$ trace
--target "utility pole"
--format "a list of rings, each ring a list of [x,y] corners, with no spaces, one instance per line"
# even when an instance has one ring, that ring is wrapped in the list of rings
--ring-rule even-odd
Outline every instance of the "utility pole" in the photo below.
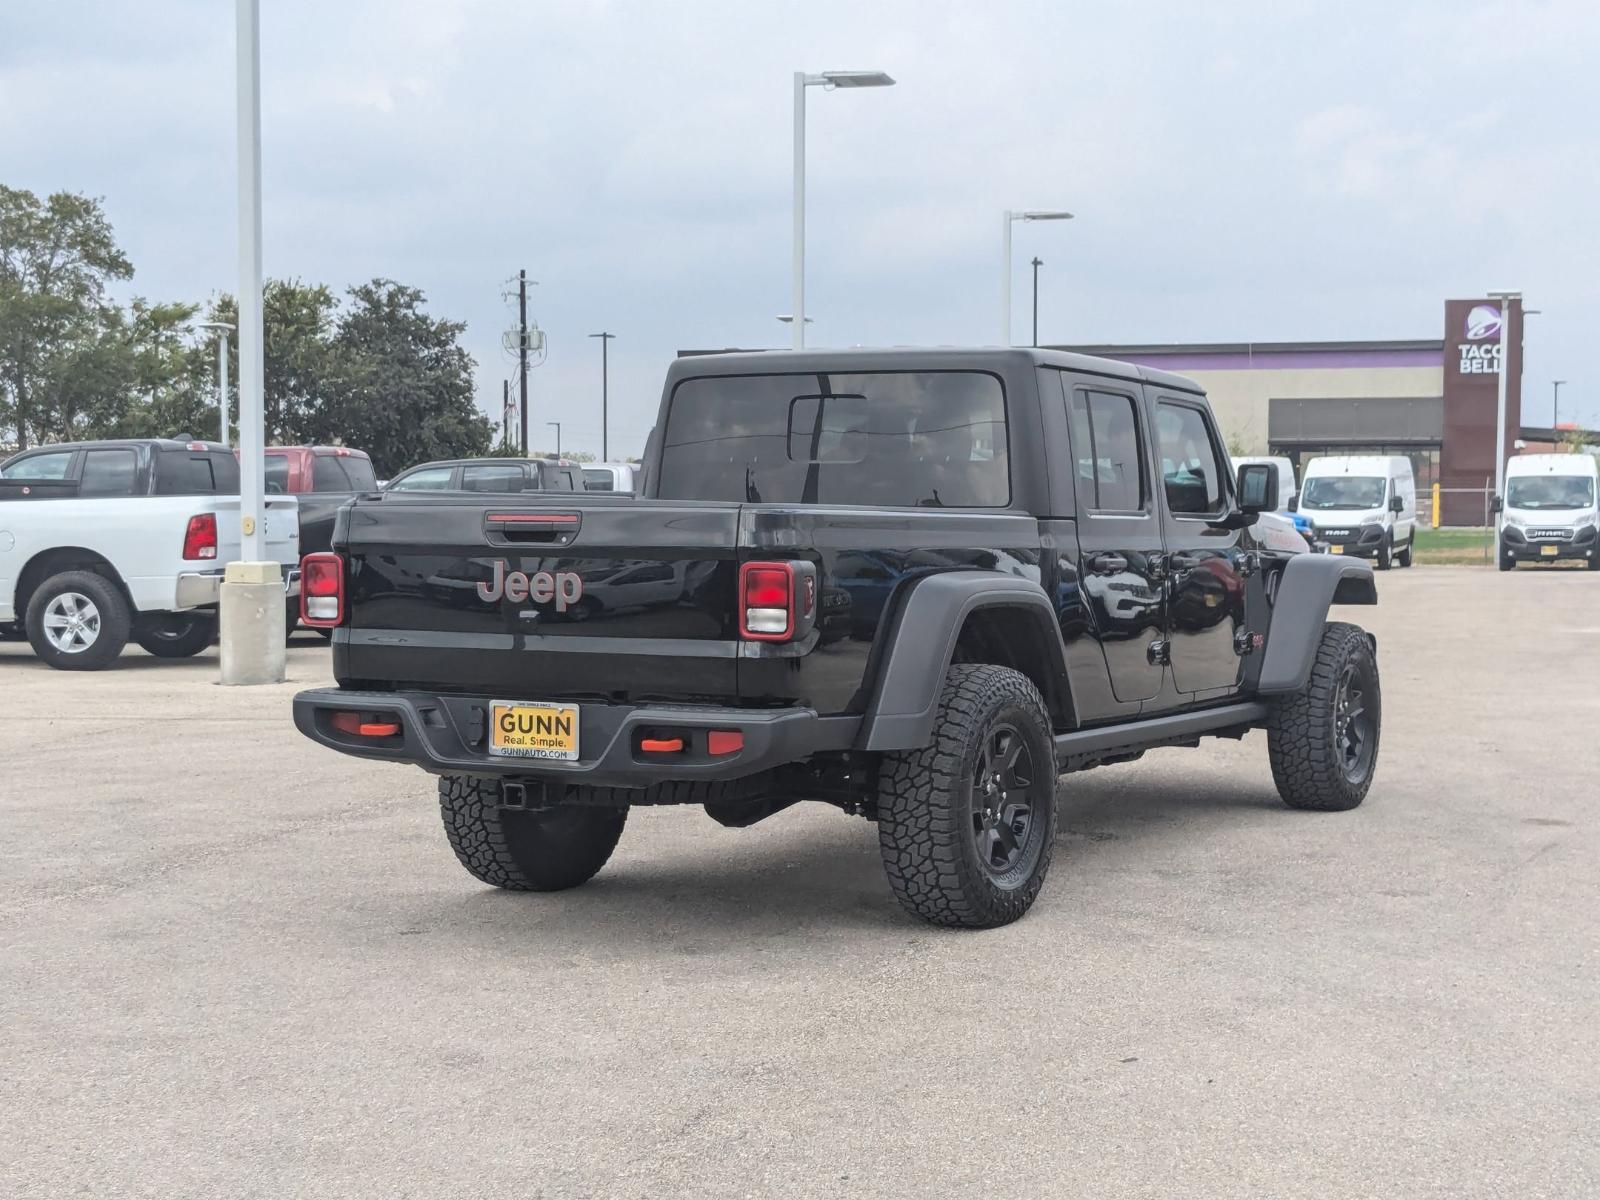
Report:
[[[519,271],[519,345],[520,427],[522,453],[525,457],[529,451],[528,428],[528,347],[527,324],[527,278],[525,268]]]
[[[556,456],[558,460],[562,457],[561,450],[561,422],[553,422],[546,422],[546,424],[555,428],[556,432]]]
[[[587,335],[592,338],[599,338],[602,342],[602,449],[601,462],[609,462],[608,440],[608,342],[616,336],[608,331]]]
[[[1039,269],[1043,261],[1035,255],[1030,262],[1033,269],[1032,280],[1032,347],[1037,348],[1039,343],[1038,338],[1038,301]]]
[[[503,380],[502,429],[502,444],[509,446],[511,430],[510,380]]]
[[[1553,395],[1552,426],[1552,447],[1553,449],[1560,435],[1556,432],[1559,424],[1559,388],[1567,381],[1561,380],[1552,380]]]

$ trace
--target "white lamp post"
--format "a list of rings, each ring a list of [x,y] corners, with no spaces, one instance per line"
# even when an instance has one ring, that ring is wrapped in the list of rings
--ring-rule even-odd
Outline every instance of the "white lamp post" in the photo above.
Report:
[[[1505,434],[1509,364],[1509,346],[1510,318],[1512,302],[1522,298],[1519,290],[1501,290],[1488,292],[1489,297],[1500,301],[1499,360],[1498,366],[1495,483],[1495,497],[1503,509],[1504,479],[1506,461]],[[1495,524],[1499,527],[1502,518],[1497,514]]]
[[[229,333],[235,329],[234,325],[223,322],[202,322],[197,327],[203,329],[214,330],[219,333],[218,346],[218,398],[220,418],[220,442],[226,447],[229,443],[228,405],[227,400]]]
[[[813,86],[829,88],[855,88],[892,86],[896,81],[882,71],[830,71],[814,75],[795,71],[793,78],[794,96],[792,313],[793,347],[801,350],[805,344],[805,312],[804,257],[805,221],[804,209],[805,191],[805,120],[806,88]]]
[[[1002,324],[1002,345],[1008,346],[1012,344],[1011,299],[1012,281],[1012,223],[1018,221],[1071,220],[1074,214],[1063,210],[1005,210],[1003,216],[1003,276],[1001,320]]]

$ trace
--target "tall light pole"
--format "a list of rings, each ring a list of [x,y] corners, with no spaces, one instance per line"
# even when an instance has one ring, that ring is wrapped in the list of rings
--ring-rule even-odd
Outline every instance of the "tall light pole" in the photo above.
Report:
[[[1003,246],[1002,335],[1001,344],[1007,346],[1012,345],[1011,330],[1012,246],[1012,223],[1018,221],[1071,220],[1074,214],[1063,210],[1008,210],[1003,213]]]
[[[217,389],[220,418],[220,442],[226,447],[229,443],[228,401],[227,403],[229,333],[235,329],[234,325],[223,322],[203,322],[198,324],[197,328],[212,330],[219,332],[218,346]]]
[[[1558,435],[1556,431],[1559,424],[1559,388],[1568,381],[1562,380],[1552,380],[1553,397],[1552,420],[1552,448],[1554,448]]]
[[[599,332],[587,336],[600,339],[602,343],[602,449],[601,462],[610,462],[608,451],[608,343],[617,335],[607,332]]]
[[[260,0],[236,0],[238,219],[240,280],[238,293],[239,375],[240,416],[239,431],[242,562],[260,562],[265,560],[264,511],[264,475],[263,320],[260,161],[260,82],[259,78]]]
[[[792,344],[794,349],[803,349],[805,344],[805,291],[804,268],[805,233],[805,122],[806,88],[816,86],[828,88],[856,88],[892,86],[896,81],[882,71],[829,71],[814,75],[795,71],[793,78],[793,181]]]
[[[556,431],[556,457],[561,459],[561,422],[552,421],[545,423],[549,426],[553,426]]]
[[[1520,291],[1514,290],[1489,291],[1488,296],[1500,302],[1499,356],[1497,390],[1496,458],[1495,467],[1495,498],[1503,508],[1505,461],[1505,432],[1509,367],[1509,339],[1512,305],[1522,297]],[[1496,516],[1496,527],[1501,519]]]

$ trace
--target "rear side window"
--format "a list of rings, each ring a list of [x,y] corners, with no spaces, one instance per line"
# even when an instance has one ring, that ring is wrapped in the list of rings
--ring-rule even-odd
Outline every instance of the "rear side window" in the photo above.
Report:
[[[1163,484],[1169,510],[1176,514],[1210,514],[1221,510],[1223,493],[1221,464],[1204,415],[1197,408],[1163,403],[1158,406],[1155,418]]]
[[[72,452],[61,452],[34,455],[6,465],[3,470],[3,478],[21,480],[64,480],[72,459]]]
[[[525,472],[519,464],[465,466],[462,471],[462,489],[466,491],[501,493],[523,491],[525,486]]]
[[[1147,499],[1137,408],[1133,399],[1123,394],[1075,390],[1069,408],[1070,435],[1076,468],[1078,495],[1087,507],[1106,512],[1143,512]]]
[[[352,455],[342,460],[343,469],[350,482],[352,490],[363,491],[377,490],[377,480],[370,459],[356,457]]]
[[[583,477],[586,491],[615,491],[613,476],[609,470],[589,468],[583,471]]]
[[[231,495],[239,492],[239,473],[238,462],[231,453],[216,453],[164,450],[157,455],[155,490],[160,495]]]
[[[1010,500],[1005,397],[999,378],[979,371],[767,375],[686,379],[673,391],[662,440],[661,474],[657,494],[666,499],[888,506],[1004,508]]]
[[[317,454],[312,457],[313,465],[312,491],[322,493],[339,493],[355,490],[343,467],[343,460],[333,455]]]
[[[97,449],[86,452],[81,473],[79,495],[84,497],[105,496],[125,496],[133,494],[137,467],[135,454],[132,449]]]

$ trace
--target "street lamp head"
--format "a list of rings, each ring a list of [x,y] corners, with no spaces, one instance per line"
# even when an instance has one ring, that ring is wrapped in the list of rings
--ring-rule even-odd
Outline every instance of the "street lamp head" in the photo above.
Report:
[[[1487,294],[1490,298],[1504,300],[1510,300],[1521,299],[1522,293],[1518,290],[1490,290]]]
[[[1073,219],[1074,214],[1064,210],[1014,210],[1011,214],[1013,220],[1034,221],[1059,220],[1066,220]]]
[[[235,325],[224,322],[206,321],[208,322],[198,322],[195,327],[201,329],[206,329],[232,331],[235,329]]]
[[[778,314],[776,319],[783,323],[792,324],[794,319],[792,314]],[[814,323],[814,318],[807,316],[804,319],[804,323],[808,325]]]
[[[895,85],[895,80],[883,71],[826,71],[821,73],[820,80],[827,86],[839,88],[885,87]]]

